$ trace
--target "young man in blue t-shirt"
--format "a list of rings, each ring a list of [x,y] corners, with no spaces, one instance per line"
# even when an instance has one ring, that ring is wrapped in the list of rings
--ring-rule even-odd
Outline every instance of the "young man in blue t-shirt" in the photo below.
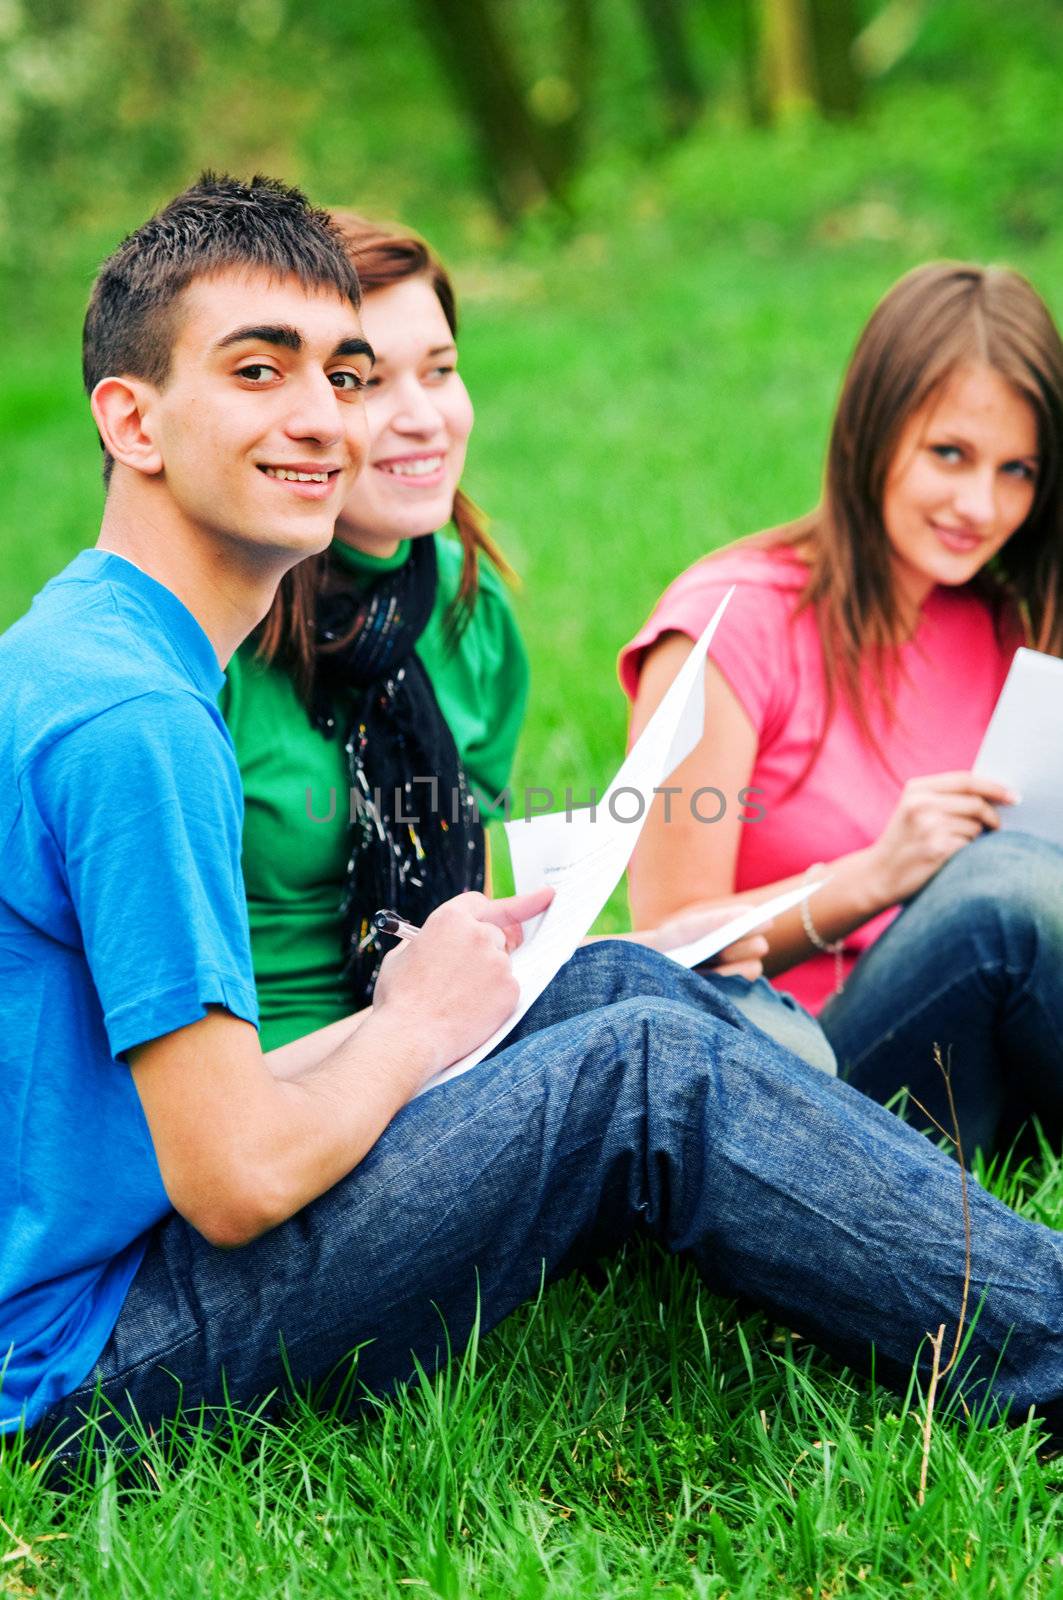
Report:
[[[712,1284],[748,1296],[850,1360],[864,1362],[874,1342],[880,1376],[903,1382],[928,1328],[956,1324],[965,1269],[959,1170],[913,1131],[861,1096],[807,1067],[743,1020],[717,986],[641,948],[606,941],[578,953],[494,1058],[421,1100],[420,1086],[495,1030],[516,1000],[509,953],[545,895],[493,902],[473,894],[445,904],[383,969],[372,1009],[266,1056],[260,1051],[239,857],[241,801],[231,745],[214,703],[225,662],[266,611],[282,573],[325,545],[365,446],[359,397],[372,357],[359,326],[357,283],[327,219],[282,185],[205,178],[127,240],[100,271],[85,324],[85,373],[110,481],[99,542],[50,583],[0,643],[0,1113],[8,1175],[0,1200],[0,1425],[71,1439],[98,1387],[109,1404],[102,1425],[114,1432],[130,1414],[150,1427],[187,1405],[250,1402],[295,1382],[320,1382],[359,1346],[359,1383],[382,1392],[481,1322],[497,1321],[553,1274],[647,1226],[670,1248],[689,1251]],[[968,1397],[1053,1413],[1063,1391],[1063,1249],[1059,1238],[973,1190],[972,1304],[982,1303],[963,1378]]]

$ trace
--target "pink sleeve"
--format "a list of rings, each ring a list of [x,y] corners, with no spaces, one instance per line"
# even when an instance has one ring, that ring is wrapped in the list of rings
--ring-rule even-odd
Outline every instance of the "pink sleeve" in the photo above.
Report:
[[[727,680],[759,735],[763,735],[773,703],[787,677],[786,664],[792,596],[770,585],[727,576],[727,561],[703,561],[679,576],[667,590],[641,631],[620,653],[618,668],[621,685],[629,698],[634,699],[646,655],[664,634],[677,631],[696,641],[734,581],[735,590],[708,654]]]

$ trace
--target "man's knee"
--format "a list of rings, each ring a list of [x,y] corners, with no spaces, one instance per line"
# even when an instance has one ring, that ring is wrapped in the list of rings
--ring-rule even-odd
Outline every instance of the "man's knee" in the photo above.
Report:
[[[661,992],[685,970],[666,956],[634,940],[606,937],[581,946],[572,959],[588,975],[593,974],[595,981],[632,994]]]
[[[749,1025],[741,1013],[728,1006],[728,1016],[678,1003],[665,996],[640,995],[616,1003],[598,1013],[598,1045],[621,1066],[626,1079],[645,1077],[647,1101],[659,1104],[671,1096],[686,1099],[690,1093],[702,1094],[706,1086],[721,1084],[730,1077],[753,1078],[761,1066],[774,1071],[787,1058],[774,1041]]]
[[[565,983],[582,989],[585,1010],[590,1010],[602,1005],[618,1004],[630,998],[648,996],[731,1015],[731,1001],[698,975],[663,954],[635,941],[606,938],[580,947],[559,976]]]

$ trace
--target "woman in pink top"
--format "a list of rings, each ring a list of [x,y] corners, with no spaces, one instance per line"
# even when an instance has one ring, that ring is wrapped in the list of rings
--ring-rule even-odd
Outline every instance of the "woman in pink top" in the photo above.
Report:
[[[993,838],[1009,791],[970,770],[1017,644],[1063,654],[1063,344],[1044,304],[1025,280],[1010,272],[938,263],[907,274],[880,303],[857,345],[834,418],[822,504],[811,515],[702,560],[677,579],[620,659],[621,680],[633,701],[632,735],[642,729],[723,594],[737,586],[707,663],[708,735],[672,781],[683,792],[655,805],[631,866],[631,900],[636,920],[653,921],[700,900],[750,891],[760,899],[829,866],[829,881],[803,907],[775,920],[766,967],[777,985],[817,1012],[849,1080],[884,1101],[906,1084],[937,1120],[948,1122],[947,1098],[934,1047],[950,1050],[964,1147],[991,1146],[1018,1116],[1034,1110],[1055,1124],[1063,1109],[1063,852],[1013,832]]]

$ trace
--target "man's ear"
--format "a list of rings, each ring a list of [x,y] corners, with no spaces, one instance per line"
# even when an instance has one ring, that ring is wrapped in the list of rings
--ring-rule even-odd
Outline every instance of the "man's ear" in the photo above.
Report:
[[[151,477],[163,470],[162,453],[154,441],[151,415],[152,403],[159,393],[152,384],[135,378],[110,376],[101,380],[93,390],[90,401],[92,412],[104,446],[115,461]]]

